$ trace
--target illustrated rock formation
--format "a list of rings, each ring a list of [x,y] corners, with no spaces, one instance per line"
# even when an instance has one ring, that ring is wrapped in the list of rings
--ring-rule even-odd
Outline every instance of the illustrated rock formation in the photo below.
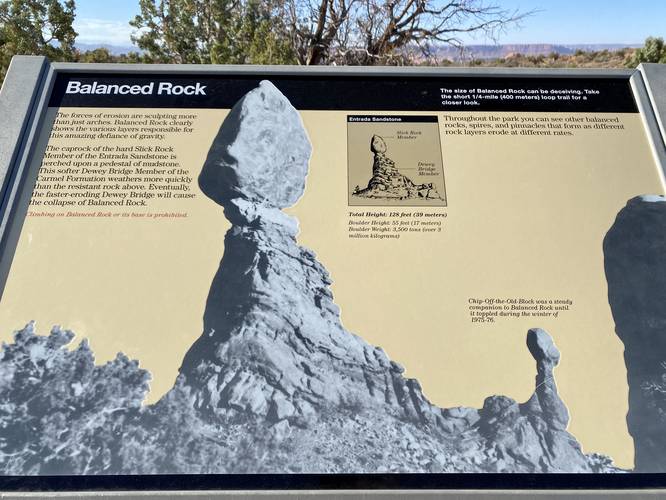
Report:
[[[604,240],[605,271],[608,284],[608,296],[617,334],[624,344],[624,352],[629,390],[629,409],[627,417],[628,429],[634,440],[636,472],[666,472],[666,198],[648,195],[632,198],[620,212]]]
[[[380,135],[373,135],[370,144],[370,149],[374,155],[372,176],[366,188],[362,189],[357,187],[352,194],[354,196],[372,198],[395,199],[399,200],[410,199],[435,200],[443,200],[433,183],[416,184],[406,176],[400,173],[394,161],[387,156],[387,146],[385,141]]]

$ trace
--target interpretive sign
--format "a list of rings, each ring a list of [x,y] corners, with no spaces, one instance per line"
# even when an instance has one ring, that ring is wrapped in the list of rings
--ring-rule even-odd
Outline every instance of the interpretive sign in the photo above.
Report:
[[[244,487],[311,487],[350,473],[364,486],[406,487],[395,479],[409,476],[410,486],[492,485],[493,473],[532,474],[529,484],[584,484],[593,472],[630,485],[638,476],[617,472],[666,472],[666,335],[666,210],[662,139],[640,71],[556,73],[362,70],[53,65],[34,83],[40,86],[5,181],[0,328],[0,472],[6,476],[92,478],[102,475],[196,475],[225,486],[243,476]],[[8,76],[9,88],[21,65]]]

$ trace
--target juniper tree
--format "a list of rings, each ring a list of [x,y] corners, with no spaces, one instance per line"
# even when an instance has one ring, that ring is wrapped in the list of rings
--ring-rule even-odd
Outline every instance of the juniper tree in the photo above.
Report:
[[[3,79],[13,55],[19,54],[30,55],[46,55],[50,60],[65,61],[72,61],[75,57],[74,42],[77,35],[73,27],[73,23],[75,16],[75,0],[6,0],[0,2],[0,80]]]
[[[144,53],[144,59],[150,62],[175,63],[192,63],[277,64],[293,62],[294,58],[287,39],[283,35],[284,31],[278,5],[275,1],[249,0],[139,0],[140,13],[129,23],[137,29],[132,39]]]

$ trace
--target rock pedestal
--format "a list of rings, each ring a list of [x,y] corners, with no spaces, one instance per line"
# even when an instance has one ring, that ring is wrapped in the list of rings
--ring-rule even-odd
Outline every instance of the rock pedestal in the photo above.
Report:
[[[311,147],[299,115],[289,102],[270,82],[264,81],[259,87],[246,95],[230,112],[213,143],[199,180],[203,192],[225,208],[225,214],[234,226],[226,234],[224,256],[210,289],[204,317],[204,332],[187,354],[180,371],[195,395],[197,408],[214,414],[233,412],[264,417],[274,422],[286,419],[293,423],[306,421],[314,414],[338,406],[363,408],[379,405],[396,414],[417,422],[434,422],[440,414],[425,400],[416,381],[402,378],[402,367],[390,361],[381,349],[371,346],[343,328],[329,288],[330,277],[311,251],[296,244],[297,221],[280,210],[294,204],[303,193]]]
[[[385,140],[380,135],[373,135],[370,144],[370,149],[373,154],[373,163],[372,176],[366,188],[353,191],[353,196],[369,198],[379,198],[389,200],[419,199],[424,200],[442,200],[433,183],[416,184],[408,177],[400,173],[395,163],[387,154],[387,146]]]

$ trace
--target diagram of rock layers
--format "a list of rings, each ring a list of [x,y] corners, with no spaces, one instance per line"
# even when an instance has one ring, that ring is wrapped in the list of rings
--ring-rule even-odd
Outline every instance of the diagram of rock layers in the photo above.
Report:
[[[349,202],[349,206],[446,206],[446,195],[439,130],[437,115],[348,115],[347,128]]]

